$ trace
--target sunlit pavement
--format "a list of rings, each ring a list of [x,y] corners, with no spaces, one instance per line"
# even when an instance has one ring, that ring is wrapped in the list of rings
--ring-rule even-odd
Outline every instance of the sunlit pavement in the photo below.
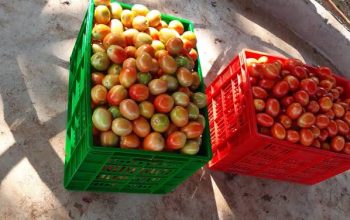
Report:
[[[0,1],[0,182],[0,219],[178,219],[347,219],[350,214],[349,198],[350,186],[349,172],[314,186],[305,186],[241,176],[236,176],[210,171],[205,168],[201,169],[174,192],[164,196],[106,193],[68,192],[63,187],[63,171],[68,73],[68,61],[87,6],[86,1],[60,0],[36,0],[32,1]],[[143,3],[152,8],[192,20],[195,24],[198,41],[198,48],[206,83],[210,83],[219,71],[243,48],[248,48],[286,56],[299,58],[309,63],[315,63],[332,66],[316,51],[269,15],[262,12],[248,1],[182,1],[178,0],[166,1],[139,0],[130,3]]]

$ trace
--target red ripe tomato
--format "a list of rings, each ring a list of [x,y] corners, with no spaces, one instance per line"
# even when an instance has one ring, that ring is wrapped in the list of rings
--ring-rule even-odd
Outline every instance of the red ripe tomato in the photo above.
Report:
[[[302,128],[300,131],[300,143],[305,146],[309,146],[313,143],[314,139],[314,135],[312,131],[311,130],[306,128]]]
[[[286,113],[290,118],[294,120],[295,119],[300,118],[298,117],[302,114],[303,110],[303,109],[300,103],[292,103],[292,104],[288,106]]]
[[[318,73],[320,74],[327,75],[331,75],[332,73],[331,69],[328,67],[319,67],[317,70]]]
[[[312,144],[313,147],[318,148],[320,149],[321,147],[321,142],[317,139],[315,139]]]
[[[332,138],[331,143],[331,149],[334,151],[338,152],[342,151],[345,145],[345,140],[343,136],[336,136]]]
[[[170,124],[168,128],[165,132],[164,134],[166,138],[167,137],[172,133],[179,130],[178,129],[178,128],[175,124],[171,123]]]
[[[350,111],[347,111],[344,116],[343,118],[345,122],[346,121],[350,127]]]
[[[254,98],[263,99],[267,98],[268,94],[267,94],[266,90],[258,86],[254,86],[253,88],[252,86],[252,91]]]
[[[250,77],[249,80],[250,78],[250,82],[251,86],[256,86],[258,82],[257,78],[255,77]]]
[[[107,50],[107,54],[110,60],[114,63],[120,64],[123,63],[124,59],[125,61],[127,57],[127,55],[124,49],[121,47],[117,45],[110,45]]]
[[[287,77],[286,75],[284,79],[289,85],[289,87],[291,91],[295,91],[299,89],[299,84],[300,84],[298,79],[295,76],[291,75],[287,75]]]
[[[294,130],[287,130],[286,137],[287,140],[293,143],[298,143],[300,141],[300,137],[299,132],[298,132]]]
[[[344,113],[345,115],[345,110],[342,105],[338,104],[339,103],[334,103],[332,109],[336,117],[340,118],[343,117]]]
[[[331,108],[330,110],[328,110],[325,114],[329,119],[333,120],[335,116],[335,114]]]
[[[199,136],[202,135],[204,128],[202,124],[198,122],[194,121],[191,121],[185,126],[181,128],[181,131],[185,133],[187,138],[190,139],[201,137]]]
[[[267,79],[264,78],[260,80],[258,84],[260,87],[266,90],[271,90],[276,82],[275,80]]]
[[[260,112],[264,110],[266,105],[264,100],[260,99],[255,99],[253,100],[255,108],[257,112]]]
[[[272,136],[276,138],[281,140],[285,139],[286,135],[286,131],[282,124],[281,124],[277,122],[277,123],[274,124],[271,128],[271,132]]]
[[[288,129],[291,128],[292,124],[292,122],[291,118],[284,114],[279,116],[279,121],[284,127],[284,128]]]
[[[136,101],[141,102],[147,100],[149,96],[149,91],[148,87],[142,84],[133,84],[129,89],[129,94],[130,98]]]
[[[303,106],[304,106],[308,105],[309,101],[309,97],[308,93],[303,90],[300,90],[295,93],[294,94],[294,99]]]
[[[115,85],[109,90],[107,94],[107,98],[108,104],[112,106],[116,106],[120,104],[120,102],[127,98],[127,91],[123,86],[119,85]]]
[[[102,84],[102,81],[105,76],[103,73],[98,72],[94,72],[93,74],[92,72],[91,78],[93,85]]]
[[[140,117],[132,121],[132,129],[135,134],[139,137],[143,138],[147,136],[150,133],[151,129],[149,122],[144,118],[142,117]]]
[[[174,100],[170,95],[166,94],[161,94],[156,97],[153,103],[156,110],[161,113],[167,113],[171,111],[174,105]]]
[[[288,93],[289,89],[289,85],[287,81],[282,80],[282,81],[277,82],[274,86],[272,91],[274,96],[279,98],[284,96]]]
[[[331,89],[331,91],[330,91],[333,96],[335,100],[339,99],[340,95],[340,93],[338,89]]]
[[[198,55],[197,51],[193,48],[192,48],[189,53],[190,54],[188,54],[190,58],[192,58],[193,61],[196,61],[198,57]]]
[[[185,144],[187,139],[185,133],[179,131],[175,131],[168,136],[166,140],[166,149],[173,150],[177,150],[182,148]]]
[[[350,129],[348,124],[342,120],[338,119],[334,121],[338,124],[337,125],[339,133],[345,135],[349,133]]]
[[[310,111],[310,112],[315,114],[316,113],[320,110],[320,107],[317,101],[311,100],[308,106],[307,105],[307,110]]]
[[[265,113],[258,113],[256,116],[258,125],[265,127],[271,127],[274,123],[274,122],[273,118],[269,115]]]
[[[286,60],[283,63],[283,69],[285,69],[291,71],[292,71],[293,68],[297,66],[301,66],[303,65],[302,61],[298,60],[300,59],[291,58]]]
[[[321,133],[321,130],[316,126],[312,126],[311,129],[312,133],[313,131],[314,137],[315,139],[319,137]]]
[[[333,137],[336,136],[337,132],[338,134],[338,127],[336,122],[332,120],[331,120],[328,126],[327,125],[328,134],[329,132],[329,137]]]
[[[344,146],[343,151],[345,154],[350,154],[350,142],[346,142]]]
[[[334,85],[330,80],[321,80],[319,86],[323,88],[327,91],[330,91]]]
[[[275,117],[279,114],[280,110],[280,105],[278,100],[273,98],[269,98],[266,102],[266,108],[265,112],[270,115],[270,116]]]
[[[287,97],[283,97],[281,101],[282,106],[285,108],[286,108],[294,102],[294,97],[292,96],[285,96]]]
[[[307,78],[308,74],[307,73],[307,69],[305,67],[301,66],[295,66],[292,70],[292,74],[297,77],[297,78],[301,80],[302,79]]]
[[[297,123],[299,127],[304,128],[308,128],[315,124],[316,119],[314,115],[313,114],[309,112],[306,112],[304,113],[298,118]]]
[[[261,78],[263,74],[264,69],[262,64],[260,63],[253,63],[249,65],[247,63],[247,70],[250,76],[258,78]]]
[[[280,63],[276,62],[272,63],[269,63],[263,64],[264,69],[263,74],[264,78],[270,79],[275,80],[273,79],[278,79],[280,75],[279,76],[281,68],[281,67]]]
[[[122,85],[126,88],[128,88],[133,84],[135,83],[137,79],[137,75],[136,70],[135,68],[130,68],[131,67],[127,68],[123,68],[120,73],[119,76],[119,80],[121,85]]]
[[[282,76],[280,77],[285,77],[292,74],[291,73],[289,70],[282,69],[280,75]]]
[[[153,132],[146,136],[146,137],[143,142],[143,146],[144,150],[155,151],[161,151],[164,149],[165,145],[165,141],[161,134],[157,132]]]
[[[309,78],[307,78],[302,80],[301,79],[300,85],[301,89],[305,91],[311,96],[316,94],[318,89],[318,87],[315,81]]]
[[[320,134],[318,138],[322,143],[324,141],[328,138],[329,134],[327,129],[322,129],[320,132]]]
[[[339,95],[342,95],[344,91],[344,88],[340,86],[338,86],[335,88],[339,91]]]

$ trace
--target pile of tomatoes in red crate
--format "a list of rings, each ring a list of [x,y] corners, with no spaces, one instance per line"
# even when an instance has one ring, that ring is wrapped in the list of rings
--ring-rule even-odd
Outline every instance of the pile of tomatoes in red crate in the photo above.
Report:
[[[288,59],[283,62],[279,60],[272,62],[268,62],[267,57],[263,56],[257,60],[253,58],[247,59],[247,67],[250,77],[258,127],[260,133],[282,140],[286,140],[293,143],[298,143],[302,145],[350,154],[350,135],[349,131],[350,121],[350,98],[344,98],[344,88],[337,84],[331,70],[327,67],[311,67],[304,64],[299,59]]]

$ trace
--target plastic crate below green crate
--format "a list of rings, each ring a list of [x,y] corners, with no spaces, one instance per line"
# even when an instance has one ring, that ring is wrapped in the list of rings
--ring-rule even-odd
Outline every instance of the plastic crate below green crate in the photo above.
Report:
[[[101,147],[93,145],[92,135],[90,91],[91,89],[90,79],[91,35],[93,20],[94,5],[90,2],[89,7],[83,22],[70,59],[70,71],[69,82],[66,141],[66,149],[64,185],[67,189],[73,190],[140,193],[156,193],[163,194],[172,191],[180,184],[208,162],[212,156],[210,143],[209,126],[207,121],[200,152],[196,155],[184,155],[176,153],[162,152],[152,152],[140,150]],[[167,22],[176,19],[183,23],[185,30],[194,30],[192,22],[169,15],[162,14],[162,19]],[[204,92],[204,86],[199,59],[196,68],[201,81],[200,91]],[[130,9],[131,5],[120,3],[124,9]],[[201,113],[207,118],[207,109],[205,108]]]

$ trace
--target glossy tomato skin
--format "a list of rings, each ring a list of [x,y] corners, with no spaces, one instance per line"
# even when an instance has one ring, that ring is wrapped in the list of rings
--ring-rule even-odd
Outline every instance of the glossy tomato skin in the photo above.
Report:
[[[346,121],[350,127],[350,111],[347,111],[344,116],[343,118],[345,122]]]
[[[120,73],[119,76],[119,78],[120,84],[126,88],[128,88],[133,84],[136,82],[137,78],[136,69],[134,68],[130,68],[131,67],[127,68],[123,68]]]
[[[150,119],[153,115],[155,110],[153,104],[151,102],[147,101],[144,101],[139,104],[140,115],[148,119]]]
[[[301,89],[305,91],[311,96],[316,94],[318,90],[318,87],[315,81],[309,78],[307,78],[302,80],[301,79],[300,85]]]
[[[279,74],[281,69],[281,66],[279,64],[275,63],[265,63],[267,64],[263,64],[264,69],[263,74],[264,78],[269,79],[270,79],[274,80],[279,78]]]
[[[294,130],[287,130],[286,136],[286,140],[288,140],[290,142],[294,143],[298,143],[300,141],[300,137],[299,132],[298,132]]]
[[[259,86],[264,89],[267,90],[271,90],[274,86],[276,82],[276,80],[268,79],[264,78],[260,80],[258,84],[258,86]]]
[[[129,94],[130,98],[136,101],[141,102],[147,100],[149,96],[149,91],[148,87],[142,84],[133,84],[129,89]]]
[[[284,77],[284,80],[289,84],[289,88],[291,91],[295,91],[299,89],[299,84],[300,84],[299,80],[294,76],[292,75],[288,75]]]
[[[94,103],[100,105],[106,103],[107,95],[107,89],[102,85],[98,85],[100,84],[96,85],[91,89],[91,98]]]
[[[293,103],[289,106],[288,107],[286,113],[290,118],[294,120],[295,119],[300,118],[298,117],[302,114],[303,110],[303,109],[300,103]]]
[[[284,127],[281,123],[276,122],[271,128],[271,132],[272,136],[276,138],[281,140],[285,139],[286,135],[286,131]]]
[[[334,121],[337,123],[338,130],[340,134],[345,135],[349,133],[350,129],[349,130],[349,126],[345,121],[338,119]]]
[[[266,102],[266,106],[265,113],[269,114],[270,116],[275,117],[279,114],[280,110],[280,105],[278,100],[273,98],[269,98]]]
[[[325,97],[322,97],[319,99],[319,103],[320,107],[323,112],[326,112],[332,108],[333,104],[333,102],[330,97],[324,96]]]
[[[286,95],[289,91],[289,86],[288,82],[287,82],[283,80],[278,82],[274,85],[274,86],[272,91],[274,96],[278,98],[280,98]]]
[[[348,154],[350,154],[350,142],[346,142],[343,149],[343,153]]]
[[[283,126],[283,127],[287,129],[291,128],[292,124],[292,119],[288,116],[284,114],[283,114],[279,116],[279,121]]]
[[[320,132],[320,134],[318,138],[319,140],[323,142],[324,141],[328,138],[329,134],[327,129],[322,129]]]
[[[165,147],[165,141],[161,134],[157,132],[153,132],[148,135],[147,135],[143,141],[143,148],[144,150],[155,151],[162,151]]]
[[[337,123],[333,120],[330,120],[330,122],[328,126],[327,125],[328,134],[329,132],[329,137],[335,137],[333,136],[337,135],[338,131],[338,127]]]
[[[91,79],[93,85],[102,84],[102,81],[105,76],[103,73],[98,72],[94,72],[93,74],[92,72]]]
[[[254,99],[253,101],[255,109],[257,112],[260,112],[264,111],[266,105],[264,101],[265,100],[259,99]]]
[[[127,57],[127,55],[124,49],[121,47],[117,45],[110,45],[107,50],[107,54],[109,58],[113,63],[122,64]]]
[[[285,108],[286,108],[290,105],[295,101],[293,96],[285,96],[287,97],[283,97],[281,101],[281,105]]]
[[[189,118],[189,114],[187,110],[184,107],[180,106],[175,106],[171,111],[170,116],[171,120],[176,126],[181,127],[182,127],[188,124]]]
[[[336,117],[340,118],[344,116],[345,112],[345,110],[343,106],[337,103],[334,103],[332,107],[332,109]]]
[[[166,140],[166,149],[175,150],[181,149],[185,144],[187,139],[185,133],[179,131],[175,131],[169,135],[168,136]]]
[[[165,94],[161,94],[156,97],[153,103],[155,108],[157,112],[163,113],[167,113],[171,111],[174,105],[174,100],[171,95]]]
[[[153,95],[158,95],[166,92],[167,90],[167,81],[160,79],[154,79],[150,81],[148,85],[150,92]]]
[[[112,130],[116,135],[120,136],[124,136],[128,135],[132,133],[132,123],[128,120],[124,118],[117,118],[113,120],[112,125]]]
[[[320,114],[316,116],[316,122],[315,122],[317,126],[321,129],[326,128],[329,124],[330,120],[327,116],[323,114]]]
[[[315,124],[316,120],[315,116],[311,113],[310,112],[306,112],[302,114],[298,119],[297,123],[299,127],[304,128],[308,128]]]
[[[127,91],[123,86],[119,85],[115,85],[109,90],[107,94],[107,98],[108,104],[112,106],[116,106],[120,104],[120,102],[127,98]]]
[[[120,110],[120,111],[123,117],[124,117],[129,120],[134,120],[138,118],[140,114],[139,108],[137,104],[134,100],[130,99],[126,99],[122,101],[121,102],[119,106]]]
[[[151,129],[149,122],[144,118],[142,117],[140,117],[132,121],[132,125],[133,127],[132,129],[135,134],[139,137],[143,138],[147,136],[150,133]]]
[[[293,71],[291,71],[294,76],[295,76],[300,80],[301,80],[307,77],[307,71],[305,67],[301,66],[296,66],[291,70]]]
[[[302,128],[300,131],[300,143],[305,146],[309,146],[313,143],[314,139],[314,135],[312,131],[310,129],[306,128]]]
[[[120,146],[121,148],[125,148],[132,149],[139,148],[141,146],[141,142],[139,138],[139,137],[132,133],[131,134],[124,136],[121,137]]]
[[[263,100],[267,98],[268,94],[267,94],[266,90],[258,86],[253,86],[252,89],[253,97],[259,99],[263,99]]]
[[[310,97],[309,99],[309,97],[308,93],[303,90],[300,90],[295,93],[294,94],[294,99],[303,106],[304,106],[308,105]]]
[[[292,71],[294,67],[298,66],[302,66],[303,65],[302,61],[298,60],[300,59],[291,58],[290,59],[286,59],[283,63],[283,69],[285,69],[291,71]]]
[[[331,149],[334,151],[338,152],[342,151],[345,145],[345,140],[343,136],[336,136],[332,138],[331,143]]]
[[[256,116],[257,121],[258,125],[265,127],[271,127],[274,123],[274,119],[269,115],[265,113],[258,113]]]
[[[308,111],[315,114],[316,113],[318,113],[320,109],[320,107],[317,101],[313,100],[311,100],[308,105],[307,108]]]
[[[102,146],[111,147],[116,147],[118,144],[119,139],[117,135],[116,135],[111,131],[104,131],[106,132],[101,132],[100,137],[100,142]]]
[[[202,135],[204,128],[201,123],[195,121],[191,121],[193,122],[190,122],[185,126],[181,128],[181,131],[185,133],[187,138],[190,139],[201,137],[199,136]]]
[[[164,132],[168,129],[170,122],[168,116],[164,114],[160,113],[157,113],[153,115],[151,119],[151,126],[154,131],[159,132]]]
[[[103,131],[107,131],[110,129],[112,121],[112,116],[110,112],[106,109],[101,107],[99,107],[95,109],[92,116],[92,120],[93,124],[98,130]]]

